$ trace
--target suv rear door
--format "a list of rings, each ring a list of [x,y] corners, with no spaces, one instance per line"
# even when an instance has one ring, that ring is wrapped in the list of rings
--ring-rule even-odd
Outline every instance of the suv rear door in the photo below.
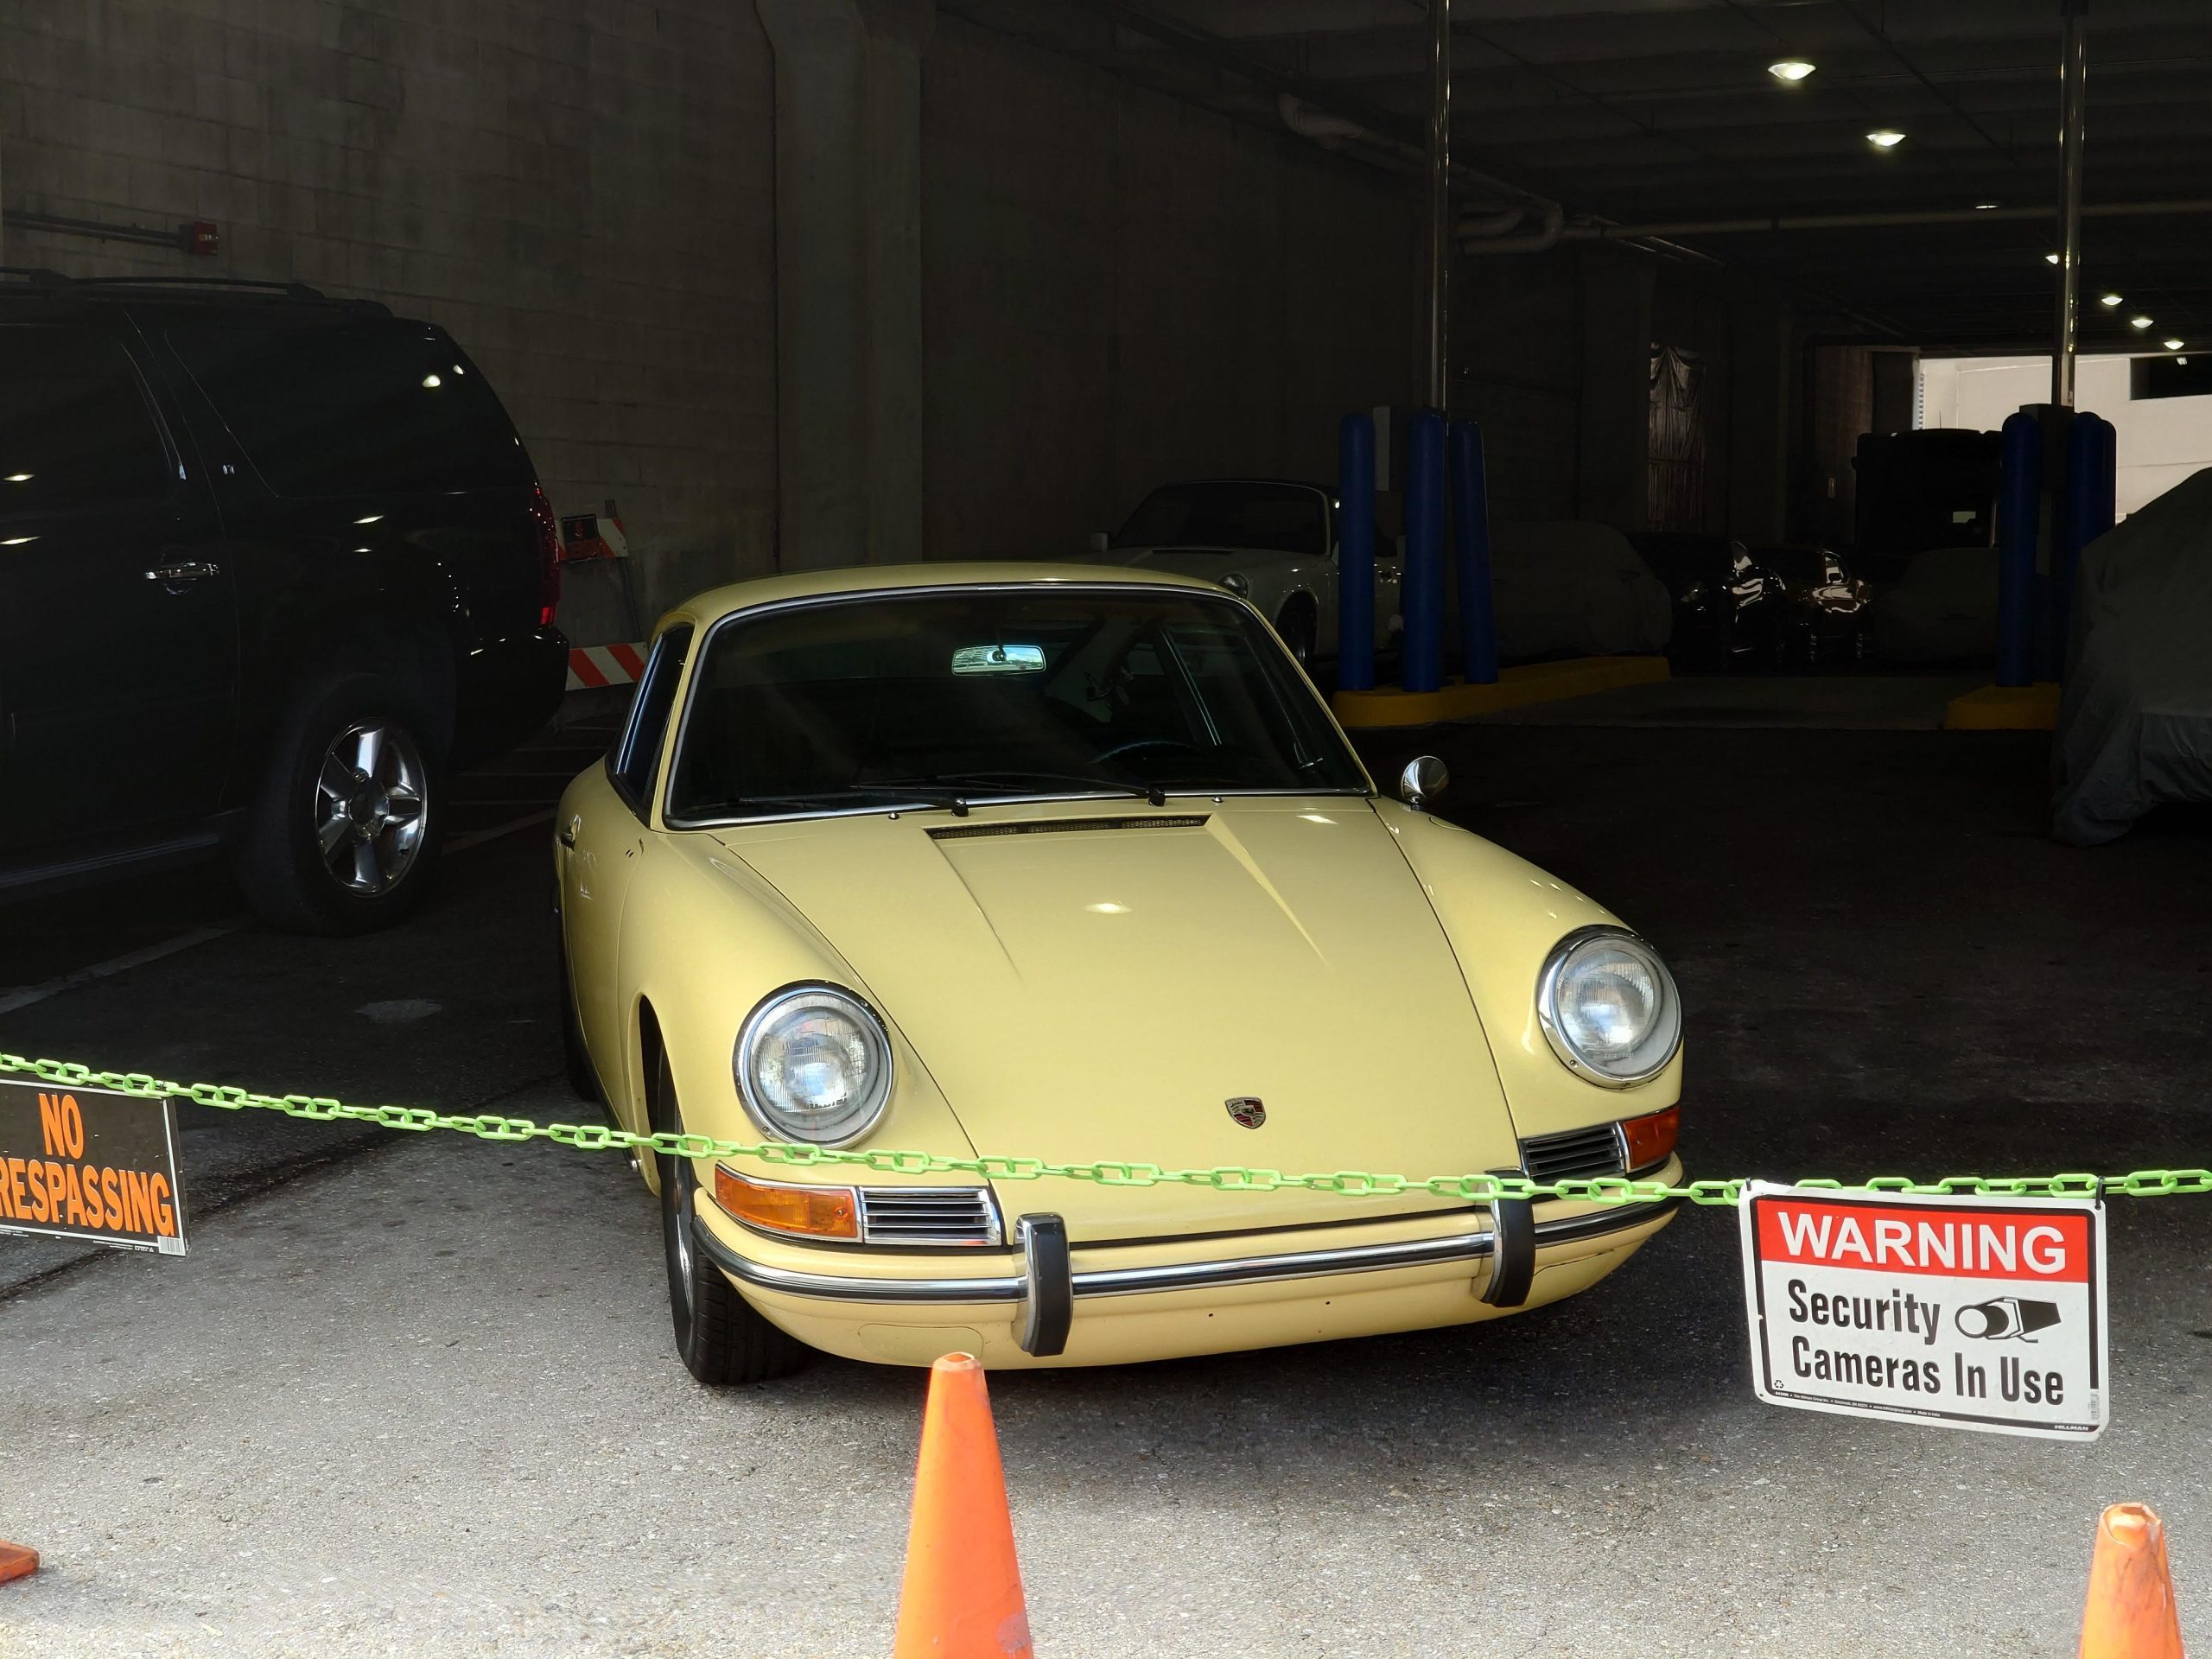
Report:
[[[0,327],[0,855],[51,862],[57,857],[98,859],[99,838],[115,832],[135,841],[209,816],[221,799],[232,739],[238,660],[237,617],[232,573],[212,495],[129,346],[129,323],[118,312],[60,308]]]

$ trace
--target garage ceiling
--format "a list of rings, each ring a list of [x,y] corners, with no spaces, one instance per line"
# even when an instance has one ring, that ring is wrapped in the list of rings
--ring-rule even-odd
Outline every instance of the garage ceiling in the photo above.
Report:
[[[1571,219],[1630,224],[1802,214],[1958,212],[1958,224],[1675,236],[1680,245],[1768,273],[1803,294],[1834,301],[1828,324],[1938,349],[2048,349],[2055,293],[2056,218],[1982,219],[1975,204],[2042,209],[2057,200],[2058,0],[1453,0],[1453,159],[1566,204]],[[944,10],[1243,119],[1276,126],[1283,92],[1408,143],[1420,143],[1427,120],[1427,34],[1426,0],[944,0]],[[2089,0],[2086,199],[2093,215],[2120,204],[2212,196],[2212,0]],[[2082,350],[2127,350],[2170,334],[2212,346],[2212,213],[2084,219]],[[1786,57],[1817,66],[1801,84],[1784,86],[1766,67]],[[1907,137],[1885,152],[1865,135],[1886,127]],[[2107,290],[2126,296],[2117,309],[2094,302]],[[2128,327],[2137,314],[2156,319],[2149,332]]]

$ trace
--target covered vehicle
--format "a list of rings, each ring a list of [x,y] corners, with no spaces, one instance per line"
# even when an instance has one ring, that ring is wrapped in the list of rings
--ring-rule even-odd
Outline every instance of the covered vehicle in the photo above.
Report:
[[[2069,663],[2053,747],[2054,836],[2085,846],[2113,840],[2159,803],[2212,801],[2212,468],[2197,472],[2091,543],[2082,554],[2073,603]]]
[[[1995,548],[1980,545],[1937,549],[1914,555],[1895,582],[1885,584],[1873,607],[1871,636],[1872,648],[1885,662],[1898,664],[1988,663],[1997,652],[1998,556]]]
[[[1094,536],[1092,554],[1109,562],[1185,574],[1212,582],[1247,598],[1268,619],[1301,664],[1336,657],[1338,648],[1338,511],[1332,491],[1320,485],[1278,480],[1214,479],[1166,485],[1150,492],[1116,532]],[[1376,545],[1374,641],[1378,647],[1389,645],[1401,617],[1401,562],[1392,547],[1378,536]]]
[[[632,711],[610,755],[565,792],[555,845],[573,1067],[630,1129],[703,1135],[746,1150],[650,1160],[644,1176],[659,1195],[675,1331],[686,1365],[707,1382],[769,1376],[814,1350],[917,1365],[963,1349],[996,1366],[1116,1363],[1458,1324],[1560,1300],[1602,1279],[1669,1218],[1670,1201],[1496,1200],[1403,1189],[1386,1195],[1224,1178],[1220,1186],[1130,1178],[1133,1169],[1648,1176],[1675,1181],[1681,1015],[1673,982],[1654,950],[1591,899],[1423,810],[1442,772],[1432,759],[1408,766],[1402,802],[1381,798],[1319,695],[1252,606],[1205,582],[1153,572],[973,564],[883,568],[774,578],[703,594],[661,622]],[[762,1142],[887,1155],[796,1170]]]
[[[1492,591],[1499,655],[1516,663],[1550,657],[1662,652],[1668,645],[1673,625],[1669,592],[1621,531],[1591,522],[1563,521],[1498,525],[1491,536]]]

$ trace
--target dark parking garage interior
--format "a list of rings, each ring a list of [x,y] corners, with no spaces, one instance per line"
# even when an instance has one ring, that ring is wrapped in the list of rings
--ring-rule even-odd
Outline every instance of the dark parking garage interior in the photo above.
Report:
[[[399,926],[340,939],[289,936],[199,846],[16,874],[0,801],[0,1053],[308,1096],[572,1121],[545,861],[563,788],[606,757],[664,612],[721,583],[909,562],[1131,563],[1151,492],[1194,482],[1284,481],[1325,498],[1324,563],[1365,511],[1383,587],[1370,663],[1339,654],[1332,575],[1306,665],[1383,796],[1422,754],[1452,775],[1432,810],[1618,910],[1672,964],[1686,1024],[1681,1156],[1690,1176],[1838,1180],[2193,1168],[2207,1160],[2212,862],[2212,547],[2198,476],[2212,464],[2212,16],[2196,0],[573,0],[531,6],[433,0],[21,0],[0,25],[0,308],[264,284],[267,304],[373,302],[443,330],[496,391],[541,483],[569,675],[550,719],[451,776],[439,884]],[[0,1233],[1,1433],[0,1535],[41,1545],[49,1567],[0,1598],[45,1651],[296,1652],[332,1636],[395,1651],[880,1651],[894,1611],[919,1389],[912,1373],[825,1358],[789,1385],[705,1392],[666,1363],[658,1230],[617,1157],[417,1137],[184,1104],[177,1118],[205,1303],[168,1291],[178,1264]],[[2073,1652],[2097,1510],[2139,1498],[2162,1513],[2190,1630],[2212,1584],[2210,1203],[2111,1200],[2111,1427],[2087,1447],[1775,1412],[1751,1397],[1734,1216],[1687,1210],[1620,1278],[1510,1323],[991,1381],[1035,1630],[1053,1651],[1294,1654],[1517,1653],[1581,1627],[1646,1653]],[[1478,429],[1497,672],[1477,666],[1462,497],[1423,553],[1418,433]],[[1432,561],[1440,690],[1417,688],[1421,560]],[[1346,421],[1374,443],[1371,504],[1354,509]],[[0,508],[0,584],[36,554]],[[1390,1054],[1379,1088],[1433,1088],[1419,1055]],[[1296,601],[1265,602],[1235,579],[1302,658]],[[0,630],[19,662],[38,645],[28,602]],[[1617,595],[1635,583],[1660,634],[1632,636]],[[91,1508],[10,1499],[74,1478]]]

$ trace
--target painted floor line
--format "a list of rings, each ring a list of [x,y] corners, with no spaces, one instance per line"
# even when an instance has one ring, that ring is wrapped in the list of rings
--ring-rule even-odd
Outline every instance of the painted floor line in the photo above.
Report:
[[[247,918],[242,917],[218,925],[203,927],[98,963],[94,963],[42,982],[0,994],[0,1014],[5,1014],[90,983],[120,974],[237,931],[246,925]]]

